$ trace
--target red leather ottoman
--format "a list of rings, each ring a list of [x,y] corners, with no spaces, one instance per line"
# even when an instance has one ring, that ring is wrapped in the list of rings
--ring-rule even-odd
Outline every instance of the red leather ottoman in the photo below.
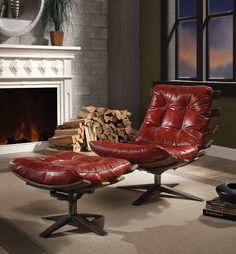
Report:
[[[115,158],[110,158],[98,156],[90,156],[73,152],[65,152],[52,156],[30,157],[24,157],[13,159],[9,165],[9,169],[28,184],[34,187],[50,190],[50,195],[57,198],[59,200],[64,200],[68,201],[68,214],[63,215],[43,217],[47,219],[57,221],[39,235],[42,237],[48,237],[55,231],[65,225],[68,224],[78,227],[82,225],[99,235],[106,235],[106,232],[101,228],[94,224],[91,219],[101,218],[101,215],[91,214],[77,214],[77,200],[81,198],[83,194],[91,194],[97,188],[117,182],[124,178],[120,176],[130,170],[131,165],[127,160]]]

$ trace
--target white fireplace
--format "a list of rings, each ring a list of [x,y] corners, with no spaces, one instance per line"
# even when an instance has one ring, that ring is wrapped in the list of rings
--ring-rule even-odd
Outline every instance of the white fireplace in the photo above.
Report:
[[[73,58],[75,58],[77,52],[82,49],[79,47],[66,47],[44,46],[22,45],[10,45],[0,44],[0,91],[12,91],[18,89],[26,89],[34,91],[38,89],[41,91],[48,89],[54,90],[56,95],[56,124],[58,125],[72,118],[72,72],[71,68]],[[0,154],[31,151],[44,149],[47,145],[46,141],[33,142],[14,144],[0,144]],[[7,112],[7,107],[5,107],[0,109],[2,111]],[[0,133],[1,131],[1,125],[0,127]],[[14,105],[14,100],[12,102]]]

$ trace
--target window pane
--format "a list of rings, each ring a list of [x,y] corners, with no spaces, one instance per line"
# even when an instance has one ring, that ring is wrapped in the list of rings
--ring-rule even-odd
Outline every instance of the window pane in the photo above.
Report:
[[[179,17],[183,17],[196,16],[197,12],[197,0],[179,0]]]
[[[211,19],[209,23],[209,78],[221,78],[228,79],[233,78],[233,16],[226,16],[224,17],[220,17]]]
[[[178,77],[195,78],[196,78],[196,72],[197,50],[197,31],[196,27],[197,23],[196,21],[184,21],[186,22],[182,22],[179,24],[178,33]]]
[[[233,9],[233,0],[210,0],[208,1],[209,5],[208,3],[209,9],[209,13],[211,14],[215,13],[219,13],[223,12],[232,11]]]

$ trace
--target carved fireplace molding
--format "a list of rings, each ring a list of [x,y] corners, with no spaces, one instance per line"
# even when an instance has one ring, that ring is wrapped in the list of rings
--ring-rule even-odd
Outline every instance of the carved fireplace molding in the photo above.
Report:
[[[64,47],[46,46],[24,45],[12,45],[0,44],[0,89],[5,88],[32,88],[37,87],[43,88],[52,87],[57,88],[57,114],[58,124],[60,124],[72,118],[72,61],[81,49],[81,47]],[[0,154],[14,152],[35,150],[38,146],[40,150],[40,142],[33,142],[24,144],[24,149],[22,144],[10,145],[0,145]]]

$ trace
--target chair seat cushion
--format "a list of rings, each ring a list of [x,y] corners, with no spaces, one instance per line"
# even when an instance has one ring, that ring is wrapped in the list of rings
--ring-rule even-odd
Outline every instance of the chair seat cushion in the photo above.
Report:
[[[193,159],[193,158],[198,156],[199,154],[199,149],[197,145],[183,145],[181,146],[162,146],[163,148],[171,154],[175,156],[180,160],[184,160]]]
[[[14,158],[9,165],[10,170],[20,177],[35,183],[46,185],[63,185],[72,184],[82,180],[87,180],[93,183],[109,182],[114,180],[130,169],[131,164],[127,160],[115,158],[108,158],[97,156],[90,156],[78,153],[72,152],[63,152],[53,156],[29,157]]]
[[[179,146],[161,146],[153,144],[133,143],[132,144],[128,143],[121,143],[106,141],[91,141],[90,146],[93,151],[101,156],[113,157],[120,158],[124,158],[132,163],[143,164],[143,165],[151,163],[155,166],[155,162],[158,162],[163,161],[165,165],[171,164],[177,161],[188,159],[195,157],[198,153],[198,147],[189,145]]]
[[[149,163],[165,159],[169,157],[171,155],[166,150],[157,145],[151,144],[137,144],[121,143],[105,141],[91,141],[90,146],[93,151],[101,156],[124,158],[132,163],[142,164]]]

